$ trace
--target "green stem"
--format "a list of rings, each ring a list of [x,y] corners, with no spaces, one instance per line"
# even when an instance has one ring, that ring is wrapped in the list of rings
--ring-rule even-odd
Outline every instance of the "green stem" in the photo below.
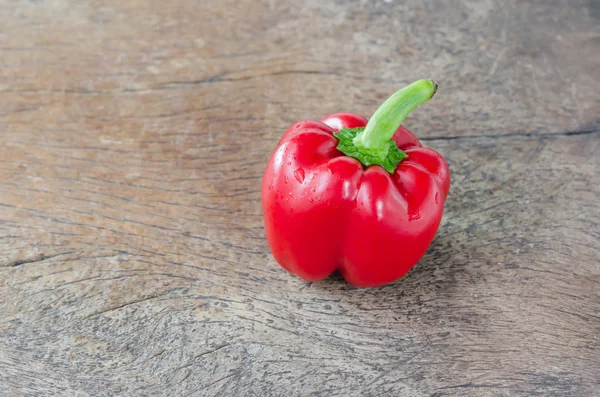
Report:
[[[389,142],[408,114],[419,105],[432,98],[436,91],[438,86],[433,80],[418,80],[412,84],[398,91],[386,100],[377,110],[369,121],[365,129],[354,138],[353,142],[359,150],[366,152],[375,157],[383,159],[388,155],[389,147]]]
[[[346,155],[360,161],[363,166],[379,165],[390,173],[394,172],[402,160],[408,157],[391,139],[407,115],[420,104],[430,99],[436,93],[437,85],[433,80],[419,80],[395,93],[380,106],[365,127],[342,129],[333,135],[338,139],[337,149]]]

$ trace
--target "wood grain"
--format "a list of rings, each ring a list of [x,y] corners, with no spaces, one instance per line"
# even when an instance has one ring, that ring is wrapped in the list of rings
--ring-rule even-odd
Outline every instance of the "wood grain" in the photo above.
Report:
[[[600,7],[597,1],[315,1],[84,1],[0,1],[0,396],[162,395],[167,396],[595,396],[600,394],[600,89]],[[259,190],[263,169],[281,133],[294,121],[343,110],[371,114],[379,102],[400,86],[422,76],[434,78],[442,85],[438,95],[408,118],[406,125],[449,160],[453,181],[442,226],[427,255],[407,277],[391,285],[367,290],[354,289],[335,276],[320,283],[306,283],[282,271],[271,258],[264,236]]]

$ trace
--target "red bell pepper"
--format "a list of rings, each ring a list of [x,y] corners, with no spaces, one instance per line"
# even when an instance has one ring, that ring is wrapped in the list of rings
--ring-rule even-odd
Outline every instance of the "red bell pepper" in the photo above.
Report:
[[[262,195],[266,234],[270,248],[277,262],[288,271],[308,281],[315,281],[325,278],[337,268],[350,284],[359,287],[379,286],[400,278],[412,268],[424,254],[432,241],[440,223],[450,183],[448,164],[436,151],[423,147],[417,138],[401,124],[410,111],[433,96],[438,85],[430,80],[420,80],[397,92],[384,102],[369,121],[362,116],[350,113],[333,114],[320,121],[305,120],[292,125],[282,137],[267,166],[262,185]]]

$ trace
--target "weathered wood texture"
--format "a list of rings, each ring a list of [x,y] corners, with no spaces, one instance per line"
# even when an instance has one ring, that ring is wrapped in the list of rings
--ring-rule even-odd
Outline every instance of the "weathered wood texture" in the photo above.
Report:
[[[600,396],[600,3],[596,1],[452,1],[430,0],[390,1],[76,1],[0,1],[0,396],[98,395],[233,396]],[[358,291],[336,277],[311,285],[285,273],[271,259],[263,232],[259,187],[264,166],[280,134],[296,119],[317,118],[334,111],[355,111],[370,115],[381,100],[404,84],[421,77],[434,77],[442,85],[437,97],[410,116],[406,124],[448,158],[454,178],[442,226],[428,254],[406,278],[385,287]]]

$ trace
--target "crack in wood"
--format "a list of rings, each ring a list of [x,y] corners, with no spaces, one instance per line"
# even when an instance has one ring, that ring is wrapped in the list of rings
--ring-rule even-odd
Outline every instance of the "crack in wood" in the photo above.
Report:
[[[26,264],[41,262],[45,261],[49,259],[61,256],[71,254],[77,251],[70,251],[66,252],[52,255],[40,254],[31,258],[23,259],[19,259],[11,261],[6,264],[0,266],[1,267],[17,267]]]
[[[93,317],[112,311],[118,310],[128,306],[147,301],[161,297],[173,291],[173,290],[169,290],[164,293],[160,294],[153,295],[142,298],[111,307],[95,312],[84,317],[86,319]],[[182,288],[176,288],[176,290]]]
[[[600,129],[593,129],[589,130],[584,130],[568,131],[556,133],[512,133],[496,135],[474,135],[452,136],[434,136],[419,138],[420,141],[452,140],[460,140],[483,139],[498,139],[514,137],[517,138],[521,137],[532,138],[557,137],[589,135],[595,134],[600,132]]]
[[[228,343],[220,346],[211,350],[206,351],[199,354],[194,357],[192,361],[177,368],[172,372],[174,372],[187,368],[197,363],[197,361],[200,357],[208,355],[216,352],[226,347],[232,345]]]

